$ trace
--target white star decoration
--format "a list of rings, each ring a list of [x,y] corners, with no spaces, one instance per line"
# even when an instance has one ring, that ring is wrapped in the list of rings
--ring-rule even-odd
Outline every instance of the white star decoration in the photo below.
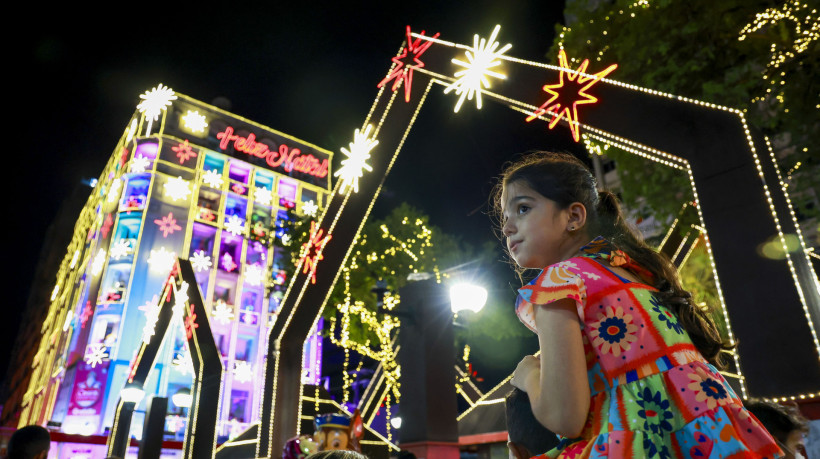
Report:
[[[85,362],[93,368],[98,364],[102,364],[103,360],[109,357],[107,350],[104,344],[100,343],[96,343],[89,346],[89,347],[85,356]]]
[[[156,250],[151,250],[149,257],[147,261],[150,266],[152,271],[159,273],[166,273],[170,271],[176,259],[176,253],[169,251],[163,246]]]
[[[212,169],[205,172],[202,176],[202,181],[212,188],[220,188],[224,181],[221,174],[216,169]]]
[[[272,192],[263,186],[261,187],[255,187],[254,196],[254,200],[258,203],[264,205],[270,205],[272,201]]]
[[[217,300],[215,310],[214,308],[213,315],[214,319],[225,325],[231,322],[234,317],[233,309],[229,306],[222,300]]]
[[[241,235],[244,231],[244,223],[241,218],[234,215],[230,215],[228,220],[225,224],[225,229],[229,232],[235,235]]]
[[[363,175],[363,170],[372,171],[372,167],[365,162],[371,157],[370,152],[380,141],[368,138],[372,126],[368,125],[363,133],[357,128],[354,133],[354,141],[350,143],[350,150],[343,147],[341,150],[348,158],[341,161],[342,167],[334,173],[334,176],[340,176],[342,182],[339,189],[340,194],[344,194],[349,186],[358,193],[358,181]]]
[[[143,329],[143,334],[142,339],[144,343],[148,343],[155,332],[155,326],[158,319],[160,308],[158,301],[158,296],[154,295],[151,300],[149,300],[142,306],[138,307],[138,309],[143,311],[146,319],[146,323]]]
[[[164,184],[164,195],[171,198],[175,202],[180,199],[186,199],[191,192],[189,186],[189,182],[179,176],[169,180]]]
[[[282,244],[285,246],[289,246],[291,241],[291,236],[288,234],[283,234],[280,239],[281,239]]]
[[[479,39],[478,34],[474,35],[474,42],[473,47],[468,49],[465,53],[468,63],[453,57],[452,62],[465,68],[453,74],[457,79],[444,90],[445,95],[454,89],[460,97],[453,111],[458,112],[465,99],[472,100],[475,94],[478,109],[482,108],[481,91],[490,87],[488,77],[493,77],[501,79],[506,79],[505,75],[489,69],[500,64],[499,57],[512,47],[510,43],[498,50],[499,43],[495,41],[501,26],[496,25],[489,39]]]
[[[102,271],[106,258],[106,251],[103,249],[99,249],[92,263],[91,270],[93,276],[99,275]]]
[[[247,265],[245,268],[245,282],[250,285],[257,286],[261,285],[264,279],[265,275],[265,270],[257,265]]]
[[[236,380],[241,383],[247,382],[253,379],[253,371],[252,367],[248,362],[242,361],[236,361],[233,373]]]
[[[311,200],[303,203],[302,206],[302,212],[308,216],[315,217],[318,211],[318,205]]]
[[[189,299],[188,290],[189,285],[186,281],[182,281],[179,288],[174,290],[173,318],[181,318],[184,310],[185,306]]]
[[[193,268],[198,272],[210,269],[212,265],[211,257],[206,255],[205,250],[201,250],[196,252],[191,256],[189,260],[191,263]]]
[[[130,168],[131,172],[140,173],[144,172],[150,165],[150,161],[146,157],[142,156],[137,156],[131,161]]]
[[[119,197],[120,188],[122,184],[120,178],[115,178],[111,183],[110,188],[107,195],[107,202],[112,203],[116,201]]]
[[[195,370],[194,371],[193,363],[188,353],[183,351],[174,358],[172,362],[175,366],[177,371],[179,371],[182,375],[193,374]]]
[[[190,109],[182,119],[186,127],[193,132],[204,132],[204,130],[208,125],[206,121],[205,116],[198,113],[198,111],[190,111]]]
[[[160,84],[150,91],[146,91],[144,94],[139,96],[142,101],[137,106],[138,112],[143,113],[148,123],[145,136],[150,135],[152,123],[158,120],[161,111],[165,111],[172,101],[178,99],[173,90],[166,86]]]
[[[110,256],[117,260],[129,254],[131,250],[131,242],[125,239],[118,239],[112,246],[110,250]]]

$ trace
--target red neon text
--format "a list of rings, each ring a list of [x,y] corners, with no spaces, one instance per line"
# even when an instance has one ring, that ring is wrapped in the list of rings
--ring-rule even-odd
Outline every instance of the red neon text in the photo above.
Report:
[[[252,132],[246,138],[234,134],[234,129],[229,126],[222,132],[218,133],[216,137],[220,140],[220,149],[226,149],[232,141],[235,150],[249,155],[265,159],[266,163],[273,168],[282,167],[288,172],[295,171],[323,178],[328,174],[328,159],[321,160],[310,154],[303,154],[299,148],[291,148],[283,144],[279,146],[278,150],[270,150],[267,145],[257,142],[256,137]]]

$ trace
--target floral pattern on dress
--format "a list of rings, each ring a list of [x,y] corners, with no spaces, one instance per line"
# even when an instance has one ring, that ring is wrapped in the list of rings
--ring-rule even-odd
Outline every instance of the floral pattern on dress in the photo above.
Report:
[[[695,393],[695,400],[699,402],[705,403],[710,410],[716,407],[730,403],[732,400],[723,384],[710,375],[700,367],[696,367],[693,372],[689,372],[688,376],[691,382],[687,387]]]
[[[683,328],[680,324],[677,319],[671,311],[661,304],[659,300],[652,295],[650,298],[650,302],[652,306],[651,310],[656,314],[656,318],[662,323],[666,325],[667,329],[674,330],[677,334],[682,335],[684,332]]]
[[[593,323],[590,331],[590,335],[593,339],[592,344],[600,349],[603,353],[618,356],[624,351],[628,351],[631,347],[632,343],[636,341],[638,328],[633,322],[633,318],[631,314],[624,314],[623,308],[617,307],[608,307],[605,314],[599,314],[597,322]]]

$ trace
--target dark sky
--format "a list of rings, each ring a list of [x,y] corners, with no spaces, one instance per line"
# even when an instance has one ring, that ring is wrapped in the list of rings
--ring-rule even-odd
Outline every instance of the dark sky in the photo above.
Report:
[[[7,323],[14,328],[0,340],[4,357],[10,352],[20,309],[25,304],[43,238],[63,199],[83,179],[98,176],[136,107],[139,95],[160,83],[203,102],[227,97],[234,113],[336,152],[336,163],[369,110],[379,83],[404,38],[406,24],[415,31],[440,32],[443,39],[471,45],[473,33],[486,38],[496,24],[501,24],[500,42],[514,45],[507,55],[545,62],[557,22],[561,21],[563,2],[538,0],[507,2],[476,0],[468,2],[380,2],[364,3],[309,1],[197,4],[188,10],[161,3],[119,5],[117,13],[48,8],[15,16],[27,19],[24,31],[4,40],[12,50],[6,57],[6,71],[15,81],[5,89],[12,99],[6,103],[5,157],[12,161],[7,169],[6,214],[13,239],[6,239],[6,283],[11,293]],[[527,149],[565,147],[569,139],[567,130],[547,131],[544,125],[523,123],[522,115],[488,102],[480,112],[467,103],[457,115],[451,110],[457,98],[434,89],[405,145],[378,204],[386,208],[406,201],[430,214],[432,224],[478,244],[491,237],[485,207],[492,179],[509,156]]]

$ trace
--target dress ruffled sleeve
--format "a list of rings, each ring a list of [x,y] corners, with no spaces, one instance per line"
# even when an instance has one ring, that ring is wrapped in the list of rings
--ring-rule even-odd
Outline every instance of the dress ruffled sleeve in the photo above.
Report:
[[[586,300],[586,288],[577,264],[571,259],[545,268],[532,282],[518,290],[519,294],[515,305],[516,313],[520,321],[532,331],[536,332],[534,305],[546,305],[556,301],[568,298],[575,301],[579,316],[582,317]]]

